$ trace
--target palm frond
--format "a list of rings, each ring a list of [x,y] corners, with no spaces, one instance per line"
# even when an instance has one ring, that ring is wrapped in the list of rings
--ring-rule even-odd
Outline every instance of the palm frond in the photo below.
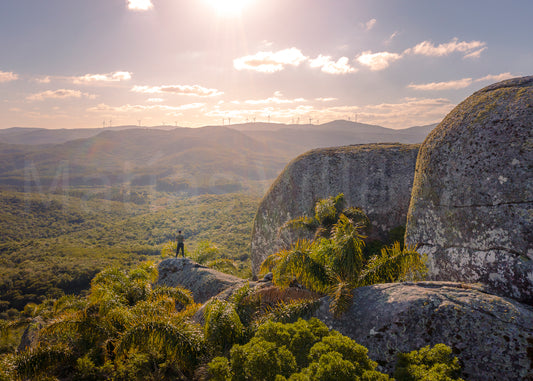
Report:
[[[425,264],[426,259],[417,252],[415,247],[406,246],[402,250],[399,242],[395,242],[392,246],[383,248],[380,254],[371,258],[367,264],[359,279],[359,285],[366,285],[402,281],[409,280],[414,281],[423,279],[427,273],[427,268]]]
[[[369,219],[365,212],[361,209],[356,207],[350,207],[343,210],[342,213],[344,215],[355,225],[360,226],[361,229],[365,230],[369,228],[371,224]]]
[[[177,302],[184,306],[194,303],[192,292],[189,290],[181,287],[159,286],[153,289],[151,298],[153,299],[163,295],[171,297]]]
[[[119,339],[115,348],[115,352],[118,358],[123,358],[131,349],[143,349],[155,347],[162,351],[171,354],[184,365],[192,367],[195,363],[198,356],[201,352],[203,339],[201,332],[194,326],[189,323],[166,320],[143,320],[126,331]]]
[[[265,313],[257,320],[256,324],[261,325],[267,321],[271,321],[285,323],[293,323],[300,318],[308,318],[320,307],[320,299],[302,300],[301,299],[287,302],[280,301],[273,307],[267,309]]]
[[[226,301],[219,300],[215,298],[207,304],[204,310],[204,332],[206,340],[215,348],[224,352],[229,350],[233,344],[238,343],[243,336],[244,327],[236,310],[234,304]]]
[[[268,272],[272,271],[272,270],[283,257],[286,253],[287,250],[282,250],[282,251],[274,253],[270,255],[261,263],[259,275],[263,275]]]
[[[340,278],[337,283],[331,287],[329,294],[331,299],[330,304],[330,311],[336,318],[346,311],[351,306],[353,298],[353,291],[354,285],[348,282],[344,282]]]
[[[68,349],[62,346],[40,346],[33,350],[22,352],[15,357],[14,365],[15,371],[19,376],[35,379],[40,374],[49,368],[66,361],[64,359],[70,355]]]
[[[361,226],[353,224],[349,218],[342,214],[338,221],[334,226],[333,231],[333,241],[335,245],[335,256],[333,266],[335,270],[341,277],[344,280],[352,281],[358,277],[363,266],[364,262],[364,256],[362,251],[364,243],[363,239],[366,237],[360,233]]]
[[[295,218],[288,221],[279,229],[281,230],[288,230],[292,231],[303,230],[307,230],[314,231],[318,227],[319,223],[317,219],[306,216],[302,216]]]
[[[280,261],[278,262],[273,270],[273,283],[281,287],[287,287],[295,279],[306,287],[319,292],[328,284],[328,273],[322,264],[313,258],[312,254],[313,250],[313,242],[308,240],[298,240],[290,250],[286,250],[282,252]]]

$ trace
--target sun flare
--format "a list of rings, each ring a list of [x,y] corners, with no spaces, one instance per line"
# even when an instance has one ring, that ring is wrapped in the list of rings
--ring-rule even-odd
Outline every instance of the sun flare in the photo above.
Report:
[[[250,0],[208,0],[209,4],[215,9],[218,14],[225,16],[236,16],[240,15],[244,7],[252,1]]]

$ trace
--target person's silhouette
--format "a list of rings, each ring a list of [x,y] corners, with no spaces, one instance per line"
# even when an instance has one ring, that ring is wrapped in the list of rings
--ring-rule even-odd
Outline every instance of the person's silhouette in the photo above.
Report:
[[[178,234],[176,238],[177,243],[176,258],[178,257],[181,248],[182,257],[184,257],[184,237],[182,234],[181,230],[177,232],[179,233]]]

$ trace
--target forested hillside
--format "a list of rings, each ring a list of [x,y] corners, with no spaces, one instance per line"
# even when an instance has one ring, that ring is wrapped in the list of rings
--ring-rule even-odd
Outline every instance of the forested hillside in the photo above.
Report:
[[[259,200],[257,196],[240,194],[206,195],[191,197],[182,197],[166,193],[139,194],[136,200],[144,203],[127,202],[94,197],[78,197],[61,195],[0,192],[0,264],[0,312],[12,308],[22,309],[27,302],[39,302],[50,297],[57,297],[65,293],[75,293],[87,288],[95,273],[111,265],[127,268],[150,257],[158,258],[164,245],[174,239],[177,229],[183,229],[186,239],[186,249],[191,256],[199,243],[211,242],[217,249],[217,255],[236,261],[236,272],[245,277],[249,272],[249,242],[252,220]]]
[[[189,255],[201,250],[210,252],[202,258],[231,260],[225,263],[235,273],[246,278],[250,273],[249,250],[252,220],[262,195],[271,182],[292,158],[308,149],[332,145],[355,144],[377,141],[421,141],[433,126],[396,130],[345,121],[337,121],[321,125],[289,125],[253,123],[231,126],[214,126],[199,128],[136,128],[132,126],[103,129],[48,130],[32,128],[13,128],[0,131],[0,272],[0,312],[13,308],[22,309],[25,304],[86,289],[95,273],[110,265],[130,266],[149,257],[171,252],[172,246],[168,243],[180,227],[184,231]]]

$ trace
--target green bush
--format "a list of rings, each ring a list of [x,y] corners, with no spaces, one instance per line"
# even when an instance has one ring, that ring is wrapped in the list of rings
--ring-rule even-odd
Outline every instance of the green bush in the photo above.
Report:
[[[433,347],[427,346],[409,353],[403,353],[398,355],[398,361],[394,375],[398,381],[442,381],[463,380],[459,377],[461,368],[458,359],[452,355],[452,349],[444,344],[437,344]]]
[[[234,345],[230,352],[229,362],[216,357],[208,366],[210,375],[217,380],[349,380],[361,378],[367,380],[388,380],[388,376],[375,371],[377,364],[369,359],[367,355],[367,349],[348,338],[335,331],[330,331],[325,324],[314,318],[307,321],[300,319],[296,322],[287,324],[268,322],[260,326],[255,335],[246,345]]]

